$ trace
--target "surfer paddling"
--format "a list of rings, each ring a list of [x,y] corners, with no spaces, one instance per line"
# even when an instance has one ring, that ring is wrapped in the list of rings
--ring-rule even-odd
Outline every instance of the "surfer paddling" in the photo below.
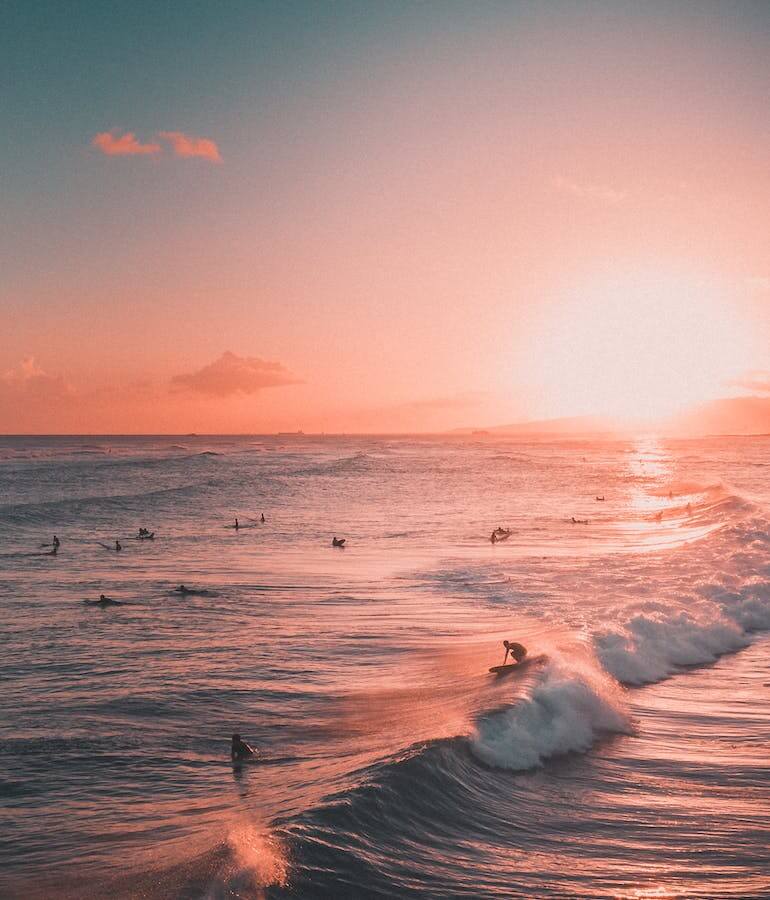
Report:
[[[87,605],[98,606],[104,608],[108,606],[124,605],[123,601],[119,601],[101,594],[98,600],[88,600],[84,601]]]
[[[257,751],[241,739],[240,734],[233,734],[231,746],[231,758],[233,762],[237,762],[257,756]]]
[[[346,540],[345,538],[338,538],[334,535],[332,542],[332,546],[341,548],[344,547]]]

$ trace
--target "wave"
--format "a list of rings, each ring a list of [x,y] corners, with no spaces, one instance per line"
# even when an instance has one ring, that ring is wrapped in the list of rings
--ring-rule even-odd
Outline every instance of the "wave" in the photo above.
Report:
[[[83,515],[85,510],[93,511],[95,507],[103,507],[111,512],[129,510],[134,502],[138,501],[143,504],[152,499],[190,497],[199,491],[218,486],[219,482],[214,479],[205,482],[124,494],[70,498],[34,503],[11,504],[0,508],[0,527],[5,526],[19,527],[27,525],[40,525],[50,522],[54,516],[59,523],[68,517],[74,519]]]
[[[346,475],[356,471],[368,470],[375,461],[373,457],[365,452],[361,451],[350,456],[340,458],[301,469],[292,471],[290,474],[294,476],[326,476]]]
[[[558,654],[549,659],[530,693],[512,707],[481,716],[470,742],[472,752],[479,760],[493,767],[515,770],[526,770],[538,766],[551,757],[588,750],[601,735],[609,733],[631,733],[632,727],[618,684],[599,668],[593,659],[563,658]]]
[[[726,618],[708,604],[703,604],[700,610],[673,610],[661,603],[649,602],[640,605],[627,620],[596,634],[594,640],[598,656],[606,670],[623,683],[637,685],[658,681],[686,667],[713,662],[721,655],[738,650],[749,643],[748,637],[737,623]]]
[[[645,600],[623,605],[607,612],[612,624],[594,630],[593,640],[598,657],[607,671],[623,683],[637,685],[658,681],[688,667],[712,663],[721,656],[741,649],[750,643],[752,632],[770,630],[770,569],[765,562],[770,539],[767,520],[761,519],[745,519],[738,523],[724,527],[719,533],[722,544],[709,548],[714,555],[713,565],[721,560],[738,567],[744,574],[740,577],[726,572],[696,582],[687,592],[679,591],[669,599]],[[739,498],[729,496],[723,501],[719,514],[724,515],[726,509],[744,508],[747,504]]]

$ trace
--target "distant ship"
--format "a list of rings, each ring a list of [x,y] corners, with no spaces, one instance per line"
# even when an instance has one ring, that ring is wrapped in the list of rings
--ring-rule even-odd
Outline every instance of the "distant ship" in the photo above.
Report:
[[[291,436],[304,435],[304,432],[302,430],[298,430],[294,432],[278,432],[278,436]]]

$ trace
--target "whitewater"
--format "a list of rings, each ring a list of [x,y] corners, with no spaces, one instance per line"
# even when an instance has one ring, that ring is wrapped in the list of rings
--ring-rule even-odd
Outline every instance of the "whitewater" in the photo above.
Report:
[[[480,437],[295,437],[5,437],[0,440],[0,892],[3,898],[133,898],[770,897],[770,437],[527,442]],[[520,669],[497,678],[487,670],[503,661],[503,638],[522,642],[530,652]],[[233,766],[228,756],[233,731],[261,749],[260,762]],[[123,603],[106,609],[90,604],[102,593]],[[501,544],[488,539],[497,526],[513,531]],[[156,534],[153,541],[135,539],[141,526]]]

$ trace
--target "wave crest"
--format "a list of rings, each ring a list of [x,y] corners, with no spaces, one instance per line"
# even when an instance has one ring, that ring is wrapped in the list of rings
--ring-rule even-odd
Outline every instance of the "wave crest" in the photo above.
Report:
[[[547,758],[572,752],[583,752],[589,749],[603,733],[630,733],[633,728],[623,703],[621,690],[615,682],[600,670],[593,660],[562,659],[558,655],[548,661],[530,695],[510,708],[485,715],[479,721],[471,738],[471,751],[481,761],[493,767],[514,770],[527,770],[542,764]]]

